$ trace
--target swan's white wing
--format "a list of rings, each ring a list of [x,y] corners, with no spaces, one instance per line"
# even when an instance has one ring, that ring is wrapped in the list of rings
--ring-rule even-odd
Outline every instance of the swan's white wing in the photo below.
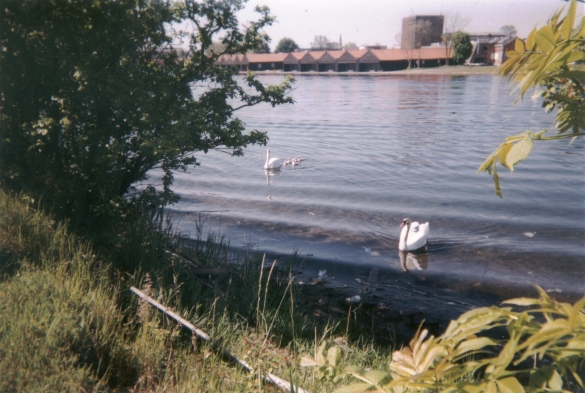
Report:
[[[282,160],[279,158],[274,157],[276,158],[271,158],[265,166],[265,168],[269,169],[273,169],[278,168],[282,166]]]
[[[411,231],[408,236],[407,249],[410,250],[415,250],[422,247],[427,243],[427,239],[429,231],[429,224],[427,223],[419,224],[417,221],[417,231]]]

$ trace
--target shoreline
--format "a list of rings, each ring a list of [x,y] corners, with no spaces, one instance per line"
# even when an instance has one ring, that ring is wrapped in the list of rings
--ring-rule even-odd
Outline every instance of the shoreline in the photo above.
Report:
[[[324,72],[310,71],[301,72],[299,71],[283,71],[279,70],[269,71],[253,71],[257,76],[268,75],[291,75],[295,77],[300,76],[318,76],[331,77],[335,76],[346,77],[376,77],[399,76],[409,76],[430,75],[437,76],[441,75],[454,76],[481,75],[496,75],[497,71],[499,67],[495,66],[440,66],[442,67],[424,68],[417,68],[394,71],[380,71],[358,72],[352,71],[340,72],[328,71]],[[246,76],[247,71],[239,73]]]
[[[313,316],[325,319],[332,315],[347,315],[360,309],[367,315],[376,320],[376,330],[381,329],[380,335],[388,327],[392,326],[397,337],[407,339],[415,333],[421,323],[435,335],[441,334],[451,322],[469,310],[485,307],[500,306],[503,301],[515,298],[538,298],[539,294],[535,287],[525,283],[512,286],[505,283],[494,281],[479,281],[468,278],[446,276],[439,274],[429,275],[422,271],[398,272],[390,267],[375,265],[342,262],[299,254],[276,253],[266,250],[247,250],[237,247],[229,246],[230,253],[240,256],[249,252],[259,258],[265,255],[265,269],[270,269],[274,261],[276,267],[285,268],[293,257],[292,271],[300,296],[302,307]],[[543,288],[552,299],[561,302],[574,303],[583,298],[583,294],[552,291]],[[371,277],[376,278],[370,283]]]

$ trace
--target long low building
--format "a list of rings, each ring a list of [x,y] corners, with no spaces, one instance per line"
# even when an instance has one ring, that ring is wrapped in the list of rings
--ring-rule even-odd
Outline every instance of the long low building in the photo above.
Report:
[[[444,47],[423,47],[419,49],[382,49],[360,50],[334,50],[265,54],[251,54],[221,55],[215,63],[226,67],[236,66],[240,71],[272,71],[295,72],[349,72],[393,71],[405,69],[409,67],[434,67],[445,65],[452,56],[451,50]]]

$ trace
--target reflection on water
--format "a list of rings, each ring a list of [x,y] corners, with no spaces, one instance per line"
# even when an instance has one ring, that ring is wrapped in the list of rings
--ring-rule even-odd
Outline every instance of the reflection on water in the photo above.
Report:
[[[429,252],[415,252],[399,251],[398,256],[399,254],[400,263],[403,271],[407,272],[415,270],[427,270],[429,261]]]
[[[266,178],[266,184],[269,185],[270,185],[270,183],[271,177],[280,175],[280,168],[276,168],[274,169],[264,169],[264,171]]]

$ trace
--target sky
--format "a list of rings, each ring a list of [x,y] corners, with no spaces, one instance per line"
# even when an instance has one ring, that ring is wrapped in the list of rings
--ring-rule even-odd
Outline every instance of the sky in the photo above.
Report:
[[[569,3],[561,0],[335,0],[249,0],[244,9],[237,14],[241,23],[258,19],[253,11],[256,5],[267,5],[276,18],[276,22],[264,30],[272,38],[270,45],[273,51],[279,40],[284,37],[292,38],[301,48],[308,48],[316,35],[324,35],[331,41],[339,42],[340,34],[344,44],[352,42],[359,46],[379,44],[386,45],[390,48],[399,43],[396,37],[401,33],[402,18],[414,15],[444,15],[447,21],[457,15],[459,20],[467,19],[469,22],[464,30],[471,33],[484,32],[498,32],[503,25],[512,25],[517,29],[519,37],[526,37],[536,25],[543,26],[555,11]],[[583,16],[585,5],[579,4],[578,15]]]

